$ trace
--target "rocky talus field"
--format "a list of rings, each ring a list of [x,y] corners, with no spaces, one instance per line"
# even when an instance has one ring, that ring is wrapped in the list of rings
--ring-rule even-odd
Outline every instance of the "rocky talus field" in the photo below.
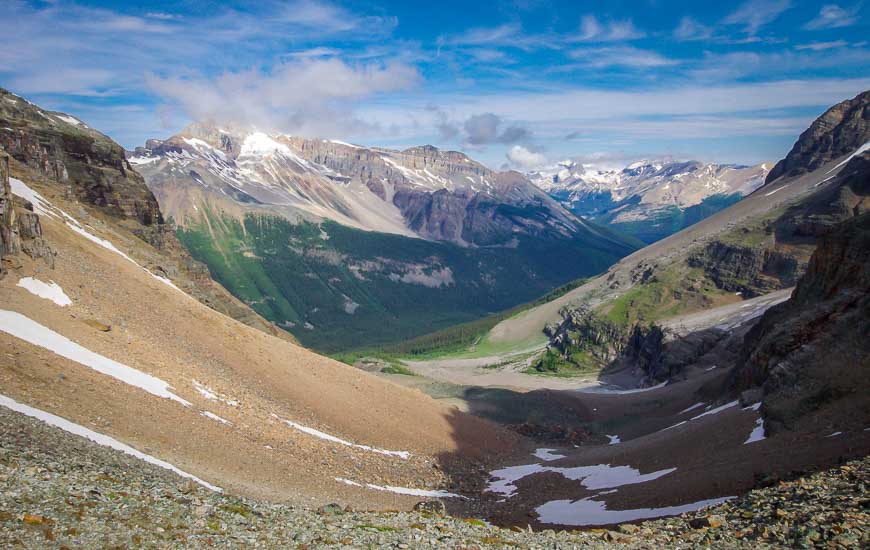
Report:
[[[351,547],[360,548],[656,548],[664,546],[678,548],[862,548],[870,544],[870,501],[866,489],[870,479],[870,458],[858,460],[821,472],[785,480],[759,478],[759,488],[742,497],[708,509],[667,519],[573,532],[493,527],[479,520],[445,516],[436,503],[421,504],[412,512],[364,512],[329,504],[316,509],[263,502],[218,494],[158,467],[63,432],[4,408],[0,408],[0,546],[7,548],[120,548],[125,547],[166,548],[216,547],[301,548]]]

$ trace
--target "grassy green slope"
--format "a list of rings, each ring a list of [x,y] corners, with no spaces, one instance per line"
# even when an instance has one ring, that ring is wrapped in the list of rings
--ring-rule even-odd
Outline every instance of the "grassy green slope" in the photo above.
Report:
[[[283,218],[249,215],[241,221],[202,207],[203,217],[199,223],[179,229],[179,236],[195,258],[207,264],[214,278],[268,319],[287,328],[306,346],[330,353],[406,340],[454,325],[469,322],[529,300],[578,277],[599,273],[633,249],[628,245],[590,243],[579,239],[520,241],[516,248],[463,248],[450,244],[357,230],[331,222],[293,224]]]

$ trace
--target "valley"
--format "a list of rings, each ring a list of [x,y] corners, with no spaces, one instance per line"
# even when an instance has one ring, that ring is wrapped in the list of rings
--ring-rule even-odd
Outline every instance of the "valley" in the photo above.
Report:
[[[807,125],[795,106],[766,99],[739,120],[676,114],[669,123],[684,130],[719,122],[722,134],[707,142],[660,137],[662,151],[697,143],[698,155],[645,155],[618,149],[659,116],[629,109],[621,123],[565,133],[554,119],[530,129],[489,112],[462,116],[431,101],[410,123],[395,114],[372,123],[393,102],[380,96],[432,75],[381,65],[331,63],[327,72],[311,69],[335,54],[318,49],[281,65],[293,74],[314,70],[305,86],[257,85],[258,71],[225,74],[203,87],[191,76],[146,75],[151,91],[183,90],[204,108],[179,114],[158,103],[134,136],[161,128],[167,137],[120,143],[85,120],[0,87],[0,547],[596,548],[862,548],[870,545],[866,491],[870,467],[870,90],[849,97],[824,89],[838,100]],[[553,55],[566,44],[655,40],[624,22],[586,17],[577,37],[546,48]],[[796,120],[805,127],[779,162],[732,163],[729,154],[764,142],[751,132],[791,133]],[[438,50],[493,61],[490,32],[437,38]],[[281,16],[324,24],[322,13],[297,4]],[[347,37],[382,22],[375,16],[334,28]],[[337,127],[337,135],[377,134],[370,145],[323,137]],[[558,157],[543,144],[556,140],[578,148],[577,156]],[[677,62],[646,56],[651,71],[684,70]],[[494,110],[529,92],[519,83],[492,105]],[[615,109],[616,91],[601,101],[578,95],[579,102]],[[610,45],[576,56],[576,61],[615,55]],[[370,95],[376,99],[358,119],[349,104]],[[419,134],[461,149],[406,143]],[[729,138],[740,125],[751,125],[748,145]],[[723,151],[721,162],[678,159],[707,158],[711,143]],[[360,67],[377,91],[354,81]],[[182,18],[146,16],[172,28]],[[325,3],[331,22],[345,7]],[[504,159],[492,160],[492,146],[507,148]],[[248,94],[264,94],[270,101],[246,102]],[[335,95],[321,106],[308,95]],[[687,110],[707,101],[679,99]],[[109,103],[127,92],[106,89]],[[776,115],[789,119],[766,131]]]

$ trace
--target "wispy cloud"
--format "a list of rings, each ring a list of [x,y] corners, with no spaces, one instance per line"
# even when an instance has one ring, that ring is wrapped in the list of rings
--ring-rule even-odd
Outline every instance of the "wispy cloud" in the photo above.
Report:
[[[858,18],[857,14],[860,9],[860,4],[850,9],[845,9],[836,4],[827,4],[822,7],[816,17],[803,26],[808,30],[814,30],[829,29],[847,27],[853,25],[857,22]]]
[[[724,24],[742,26],[745,32],[750,35],[755,35],[763,26],[776,20],[780,15],[791,7],[791,0],[746,0],[733,12],[724,19]]]
[[[804,44],[795,45],[795,50],[805,50],[820,51],[843,47],[849,44],[843,40],[835,40],[837,41],[819,42],[815,42]]]
[[[517,23],[506,23],[491,27],[477,27],[468,29],[461,33],[457,34],[439,36],[436,42],[439,49],[446,47],[458,47],[477,46],[514,48],[526,51],[531,51],[548,48],[555,49],[560,47],[555,37],[545,34],[530,34],[524,32],[521,25]]]
[[[593,68],[622,67],[637,69],[646,69],[659,68],[679,64],[678,60],[668,58],[654,51],[641,49],[629,46],[618,46],[614,47],[590,48],[574,50],[569,53],[570,57],[578,61],[584,66]]]
[[[573,38],[573,41],[584,42],[609,42],[635,40],[644,37],[645,33],[636,28],[631,19],[623,20],[612,20],[602,21],[593,15],[585,15],[581,21],[579,34]]]
[[[688,16],[681,17],[679,24],[674,31],[674,36],[677,40],[684,41],[709,40],[713,35],[713,29],[700,23],[693,18]]]

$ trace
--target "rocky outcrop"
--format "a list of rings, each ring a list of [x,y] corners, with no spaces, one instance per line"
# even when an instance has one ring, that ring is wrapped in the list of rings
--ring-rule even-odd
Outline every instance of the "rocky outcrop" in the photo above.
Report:
[[[146,226],[162,223],[162,217],[156,200],[140,175],[133,170],[125,158],[124,149],[112,140],[69,115],[44,110],[13,94],[0,88],[0,144],[12,158],[64,186],[80,201],[100,207],[112,214],[122,218],[132,218]]]
[[[870,214],[864,214],[843,223],[823,239],[813,255],[806,273],[799,282],[790,300],[770,309],[746,336],[738,365],[730,382],[731,389],[737,392],[756,386],[762,386],[765,396],[765,414],[769,421],[768,428],[774,430],[792,426],[806,415],[827,407],[839,406],[848,410],[867,410],[868,398],[866,388],[870,386],[870,231]]]
[[[802,133],[793,147],[786,157],[775,165],[766,178],[766,185],[782,177],[796,176],[813,171],[828,162],[855,151],[870,140],[870,91],[865,91],[852,99],[844,101],[828,109],[823,115],[816,119],[808,129]]]
[[[23,252],[34,259],[43,258],[49,266],[53,266],[54,254],[43,238],[42,231],[38,215],[34,213],[32,204],[13,196],[9,180],[10,166],[8,157],[0,149],[0,277],[4,276],[7,269],[7,263],[12,262],[12,257]]]
[[[560,361],[570,368],[601,368],[609,364],[620,356],[629,339],[629,334],[624,328],[600,317],[587,306],[564,307],[560,312],[563,320],[557,325],[548,325],[543,331],[550,339],[546,352],[534,368],[540,371],[558,371]]]
[[[687,262],[689,266],[703,269],[707,276],[711,278],[718,288],[731,292],[740,292],[745,297],[749,298],[768,293],[772,291],[793,286],[805,269],[805,265],[798,257],[772,247],[758,246],[743,246],[716,240],[709,243],[700,250],[689,255]]]

